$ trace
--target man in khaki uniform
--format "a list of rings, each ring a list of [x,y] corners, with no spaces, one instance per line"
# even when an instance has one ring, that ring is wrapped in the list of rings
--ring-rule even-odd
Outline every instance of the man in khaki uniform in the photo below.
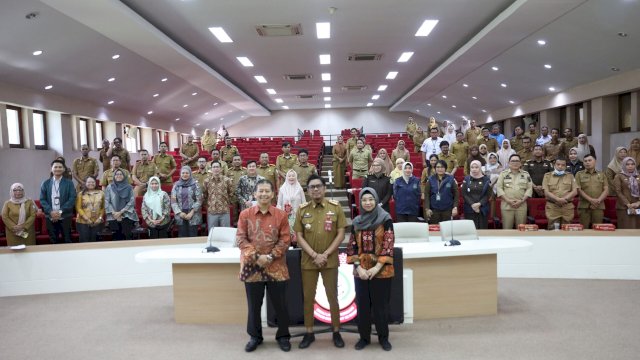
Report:
[[[116,137],[113,141],[113,146],[107,150],[106,156],[110,159],[113,155],[117,155],[120,157],[121,165],[123,169],[130,170],[130,166],[131,160],[129,152],[124,148],[122,146],[122,138]]]
[[[500,148],[496,139],[489,137],[490,133],[489,129],[485,127],[485,128],[482,129],[482,137],[477,140],[476,144],[479,146],[483,144],[487,145],[487,149],[488,153],[495,152]]]
[[[531,178],[527,172],[521,169],[521,158],[516,154],[512,154],[509,160],[509,169],[501,172],[496,183],[497,196],[501,199],[501,209],[503,229],[513,229],[514,225],[522,224],[526,224],[527,206],[527,200],[532,194],[532,182]]]
[[[231,202],[233,207],[233,222],[237,223],[239,211],[239,207],[238,200],[236,194],[236,190],[238,186],[240,179],[243,175],[247,175],[247,169],[244,167],[242,167],[242,159],[240,155],[235,155],[233,158],[231,167],[227,171],[227,177],[231,178],[233,183],[233,193],[231,198]]]
[[[130,184],[132,184],[132,180],[131,177],[130,172],[126,169],[121,168],[121,163],[120,159],[118,155],[111,155],[111,168],[104,172],[100,181],[101,186],[103,191],[106,190],[107,186],[113,182],[113,175],[116,170],[121,169],[128,178]]]
[[[291,149],[291,145],[288,141],[284,141],[282,145],[282,150],[283,154],[278,155],[276,162],[276,169],[278,177],[277,187],[279,188],[285,181],[286,173],[297,163],[298,159],[296,155],[290,153]]]
[[[438,156],[439,160],[444,160],[447,165],[446,172],[452,174],[456,172],[458,165],[457,159],[455,155],[449,152],[449,143],[443,140],[440,144],[441,153]]]
[[[141,159],[137,161],[132,171],[132,178],[134,186],[134,196],[142,196],[146,193],[148,180],[152,177],[157,175],[157,168],[155,164],[149,161],[148,150],[143,149],[139,152]]]
[[[188,134],[187,138],[187,142],[183,144],[180,150],[180,155],[182,159],[182,164],[192,167],[196,166],[197,160],[199,157],[199,152],[198,145],[193,142],[193,136]]]
[[[110,143],[108,139],[104,139],[102,143],[103,146],[101,150],[100,148],[99,155],[99,160],[103,167],[102,170],[103,172],[109,169],[111,165],[110,164],[110,157],[107,156],[107,152],[108,152],[110,147]]]
[[[468,156],[469,156],[469,144],[464,140],[464,136],[462,132],[457,132],[456,137],[456,141],[451,147],[452,152],[455,156],[458,164],[465,164]]]
[[[545,154],[545,159],[554,162],[556,158],[558,158],[562,144],[558,139],[559,131],[556,127],[551,130],[551,140],[543,145],[543,149]]]
[[[350,131],[351,136],[352,137],[347,140],[346,146],[347,144],[347,156],[348,156],[352,149],[356,148],[357,144],[358,136],[358,131],[356,128],[352,128]]]
[[[364,142],[362,139],[358,139],[356,143],[356,149],[350,152],[347,160],[350,165],[351,163],[352,171],[351,178],[366,178],[371,164],[373,160],[371,152],[364,149]]]
[[[417,124],[415,122],[413,117],[411,116],[408,117],[408,122],[406,126],[406,131],[409,137],[412,137],[415,133],[417,128]]]
[[[524,135],[523,134],[523,130],[521,126],[516,126],[514,130],[515,134],[516,135],[512,138],[510,140],[511,147],[514,151],[519,152],[523,147],[523,143],[522,145]]]
[[[220,148],[220,153],[223,161],[224,161],[228,164],[226,165],[230,165],[233,161],[234,156],[239,155],[240,155],[240,153],[238,149],[235,145],[232,145],[232,139],[229,137],[225,137],[225,144],[224,146]]]
[[[172,177],[178,167],[173,156],[167,155],[168,146],[166,142],[160,142],[160,153],[153,158],[153,162],[156,166],[159,178],[163,184],[172,184],[173,182]]]
[[[315,165],[308,163],[308,151],[305,149],[301,149],[298,153],[298,163],[293,166],[293,170],[297,173],[298,179],[299,182],[305,191],[307,191],[307,182],[311,175],[318,175]]]
[[[544,175],[543,183],[543,187],[546,199],[545,212],[550,229],[554,229],[554,223],[565,224],[571,223],[574,216],[574,206],[572,200],[577,194],[577,187],[576,182],[572,174],[566,171],[566,161],[564,157],[560,157],[555,160],[554,167],[554,171]]]
[[[523,164],[532,159],[533,159],[532,140],[532,139],[527,136],[523,136],[522,141],[522,149],[516,153],[520,156],[520,157]]]
[[[202,157],[197,160],[198,169],[197,170],[192,172],[192,175],[194,178],[203,189],[205,188],[203,186],[206,179],[210,174],[206,169],[207,163],[205,158]]]
[[[77,182],[76,188],[76,192],[79,193],[84,187],[84,183],[87,177],[90,176],[97,178],[99,170],[99,166],[97,160],[93,158],[89,157],[89,148],[87,144],[83,144],[81,147],[82,156],[74,160],[72,166],[72,176]]]
[[[221,166],[222,175],[227,177],[228,165],[226,162],[221,160],[219,150],[215,149],[214,148],[211,152],[211,156],[212,160],[206,164],[206,170],[210,172],[211,168],[211,164],[215,161],[216,161],[220,162]]]
[[[532,145],[536,141],[539,135],[536,129],[536,123],[530,123],[528,127],[528,131],[526,135],[532,140]]]
[[[339,306],[337,297],[338,275],[338,247],[344,239],[346,223],[346,219],[339,202],[325,199],[326,184],[324,179],[316,175],[312,175],[307,184],[311,201],[301,205],[296,215],[294,230],[297,234],[298,245],[302,248],[301,269],[302,284],[304,299],[304,324],[307,332],[298,347],[306,349],[315,339],[313,328],[314,322],[313,311],[315,300],[318,275],[321,275],[330,307],[333,336],[333,342],[336,347],[344,347],[344,342],[339,334],[340,326]]]
[[[275,165],[269,163],[269,154],[265,152],[260,154],[259,162],[261,162],[257,168],[257,173],[261,176],[270,181],[274,185],[274,189],[277,185],[277,171]]]
[[[482,128],[476,126],[476,121],[471,119],[470,124],[470,128],[465,132],[465,136],[466,142],[470,145],[468,146],[476,145],[480,145],[476,142],[482,134]]]
[[[564,134],[565,138],[561,145],[560,152],[567,160],[569,157],[569,152],[571,148],[577,147],[578,143],[578,139],[577,138],[573,136],[573,131],[571,128],[567,128],[564,130]]]
[[[602,223],[605,209],[604,200],[608,194],[608,182],[604,173],[596,170],[596,159],[594,155],[589,154],[584,157],[583,162],[585,169],[578,172],[575,176],[575,180],[580,198],[578,206],[578,212],[580,219],[580,223],[588,230],[594,224]]]

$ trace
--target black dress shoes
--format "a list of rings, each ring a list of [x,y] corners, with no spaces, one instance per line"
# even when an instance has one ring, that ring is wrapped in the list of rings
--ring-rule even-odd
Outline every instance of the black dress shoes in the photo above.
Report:
[[[382,348],[386,351],[390,351],[392,350],[392,346],[388,340],[388,339],[384,338],[386,339],[382,339],[379,341]]]
[[[262,340],[258,338],[253,338],[253,336],[245,346],[245,351],[248,352],[252,352],[257,349],[257,348],[262,342]]]
[[[360,338],[362,339],[357,340],[359,341],[355,344],[355,350],[361,350],[365,348],[366,346],[370,344],[370,341]]]
[[[315,340],[315,335],[312,333],[306,333],[303,338],[303,339],[299,345],[299,348],[302,349],[308,348]]]
[[[345,344],[341,336],[340,332],[333,332],[333,341],[335,346],[339,348],[343,348],[345,345]]]
[[[291,347],[290,341],[289,338],[281,338],[277,340],[278,344],[278,345],[282,351],[286,352],[290,351]]]

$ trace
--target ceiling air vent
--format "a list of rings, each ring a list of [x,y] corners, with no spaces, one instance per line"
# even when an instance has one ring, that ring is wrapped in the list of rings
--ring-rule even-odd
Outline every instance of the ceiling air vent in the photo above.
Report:
[[[359,54],[355,53],[351,53],[353,54],[349,54],[348,59],[350,61],[377,61],[381,59],[382,58],[382,54],[376,54],[368,53],[370,54],[362,53]]]
[[[256,30],[259,36],[264,37],[269,37],[292,36],[298,36],[302,35],[302,31],[301,24],[266,24],[256,25]]]
[[[311,79],[313,76],[310,74],[285,74],[284,77],[287,80],[302,80]]]
[[[341,90],[342,89],[344,91],[361,91],[367,89],[367,86],[359,85],[355,85],[357,86],[342,86]]]
[[[310,94],[306,94],[304,95],[297,95],[296,97],[299,99],[312,99],[317,95]]]

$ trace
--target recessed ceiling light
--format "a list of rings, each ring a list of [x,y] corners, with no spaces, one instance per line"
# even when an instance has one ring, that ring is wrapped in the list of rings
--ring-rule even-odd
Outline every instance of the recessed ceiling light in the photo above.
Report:
[[[327,108],[331,108],[331,104],[325,104],[324,107]]]
[[[620,69],[616,67],[611,67],[611,70],[615,72],[621,71],[620,70]]]
[[[366,104],[367,107],[371,107],[373,104],[374,103],[370,102]]]
[[[224,120],[224,117],[221,117],[220,119],[221,121]]]
[[[119,58],[121,56],[118,54],[116,54],[112,56],[112,60],[113,58],[115,60]]]
[[[322,54],[318,56],[320,57],[319,58],[320,64],[325,65],[330,64],[331,62],[331,55],[329,54]]]
[[[111,100],[109,101],[108,102],[109,106],[110,105],[114,103],[114,102],[115,101]]]
[[[246,57],[236,57],[236,58],[243,66],[248,67],[252,67],[254,66],[252,62]]]
[[[507,86],[507,84],[505,83],[501,83],[500,86],[504,88],[508,87]]]
[[[323,92],[326,93],[330,93],[331,91],[331,87],[323,87]]]
[[[620,37],[624,37],[623,38],[628,36],[629,35],[625,32],[619,32],[616,34]]]
[[[53,86],[51,85],[47,85],[46,87],[45,85],[45,90],[49,90],[53,88]]]
[[[274,89],[270,88],[265,90],[267,91],[267,93],[272,95],[276,94],[276,91]]]
[[[160,95],[157,93],[153,95],[153,97],[157,97]]]
[[[328,22],[318,22],[320,23],[316,23],[317,37],[319,39],[329,39],[330,37],[330,23]]]
[[[548,90],[552,92],[554,92],[556,89],[553,87],[549,87]]]
[[[427,103],[427,106],[431,107],[432,105],[429,103]]]
[[[398,58],[397,62],[406,62],[411,58],[414,53],[415,52],[403,52],[399,58]]]
[[[496,66],[493,66],[491,69],[494,71],[498,71],[500,69]]]
[[[376,95],[373,95],[371,99],[374,100],[376,100],[380,98],[380,95],[378,94],[374,94]]]
[[[469,85],[465,83],[463,83],[463,87],[469,87]]]
[[[442,95],[442,97],[443,99],[447,99],[447,96],[446,95]]]
[[[538,45],[542,46],[546,45],[546,41],[541,39],[542,40],[538,40],[537,43]]]
[[[196,126],[200,126],[200,124],[198,123],[196,124],[194,125]]]
[[[437,114],[441,114],[440,110],[439,112],[438,110]]]
[[[488,112],[487,111],[483,109],[481,111],[484,113]]]
[[[326,97],[324,97],[323,100],[326,101],[331,101],[332,98],[328,96]]]
[[[204,114],[205,116],[209,114],[209,112],[205,112]]]
[[[147,114],[149,115],[153,114],[153,111],[148,111]]]
[[[38,56],[42,54],[44,52],[40,50],[36,50],[38,51],[34,51],[33,54],[34,56]]]
[[[386,90],[388,86],[386,85],[380,85],[377,90],[380,91],[384,91]]]
[[[425,20],[415,34],[416,37],[425,37],[429,35],[432,30],[433,30],[439,21],[440,20]]]
[[[180,118],[176,118],[175,121],[180,121]]]
[[[456,105],[453,105],[450,107],[455,108],[456,108]]]
[[[194,92],[190,95],[195,96],[199,93],[195,92]]]
[[[477,97],[476,96],[472,96],[472,99],[477,100]]]
[[[386,79],[395,79],[397,77],[398,73],[397,71],[392,71],[387,74]]]
[[[116,80],[115,77],[112,77],[108,79],[108,82],[114,82]]]
[[[515,104],[515,101],[511,100],[509,100],[510,105],[511,104]]]
[[[265,80],[264,76],[258,75],[259,76],[254,76],[255,79],[260,83],[267,83],[266,78]]]
[[[283,100],[280,98],[276,98],[274,101],[277,103],[283,103]]]
[[[322,73],[321,76],[322,80],[325,81],[330,81],[331,79],[331,74],[329,73]]]
[[[165,78],[162,78],[161,81],[163,82],[165,82],[169,79]]]
[[[282,106],[283,109],[289,109],[289,106],[283,105],[285,106]]]
[[[217,102],[213,104],[213,106],[217,106],[219,104]]]
[[[233,41],[228,35],[222,27],[209,27],[209,31],[222,43],[232,43]]]
[[[420,109],[416,109],[416,112],[420,112]]]
[[[551,69],[552,67],[553,66],[549,64],[545,64],[544,67],[547,69]]]
[[[188,104],[184,104],[183,107],[184,108],[188,107],[189,105]]]

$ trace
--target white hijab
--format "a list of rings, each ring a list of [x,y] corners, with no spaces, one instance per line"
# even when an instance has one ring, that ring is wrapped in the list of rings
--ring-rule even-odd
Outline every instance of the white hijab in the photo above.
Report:
[[[452,146],[456,141],[456,137],[455,126],[454,124],[450,124],[447,128],[447,131],[443,138],[445,140]]]
[[[585,134],[579,134],[578,137],[578,144],[576,145],[578,160],[582,161],[585,158],[583,157],[590,154],[590,149],[588,141],[588,139]],[[586,140],[585,144],[580,144],[579,139],[582,135]]]
[[[305,201],[304,191],[298,180],[297,173],[292,169],[287,172],[284,183],[281,186],[279,193],[279,199],[277,207],[284,210],[284,204],[289,203],[292,207],[293,211],[296,211],[301,204]],[[294,184],[290,184],[287,178],[290,173],[294,174],[296,179]]]
[[[504,139],[499,150],[497,151],[497,155],[499,163],[506,167],[507,166],[505,165],[509,163],[509,157],[517,152],[511,148],[511,146],[510,142],[508,139]],[[503,148],[505,141],[508,145],[507,149]]]

